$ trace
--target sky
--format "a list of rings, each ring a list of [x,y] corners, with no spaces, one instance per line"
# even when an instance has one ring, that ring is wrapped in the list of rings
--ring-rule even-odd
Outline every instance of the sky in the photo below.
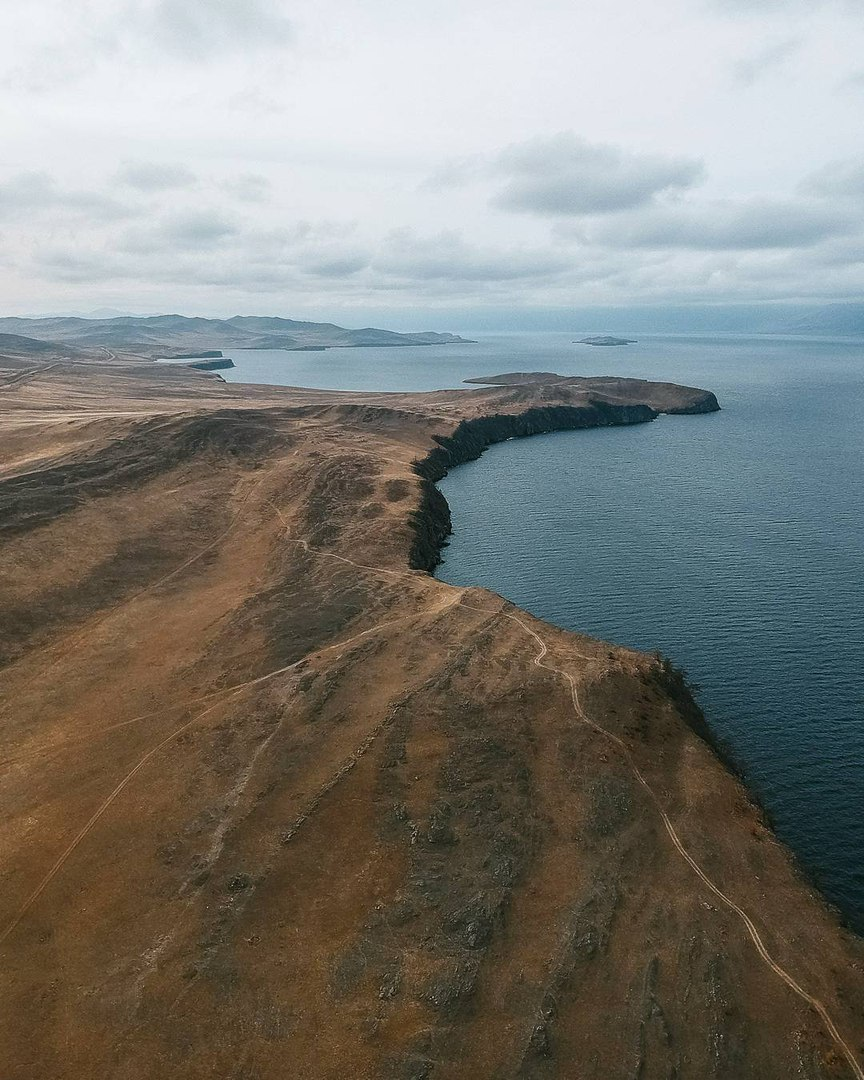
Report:
[[[368,312],[435,316],[624,305],[709,305],[858,300],[864,293],[864,5],[857,0],[348,0],[29,0],[0,10],[0,315],[105,310],[213,315],[262,314],[361,321]]]

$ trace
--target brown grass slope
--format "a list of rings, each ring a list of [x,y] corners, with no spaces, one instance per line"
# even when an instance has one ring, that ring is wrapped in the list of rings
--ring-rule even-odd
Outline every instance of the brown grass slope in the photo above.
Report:
[[[505,386],[425,395],[363,395],[225,385],[205,373],[105,365],[61,365],[0,390],[2,416],[0,641],[2,701],[0,957],[0,1076],[34,1080],[190,1078],[566,1078],[570,1080],[823,1080],[861,1076],[863,950],[802,881],[742,789],[689,727],[652,658],[548,627],[481,589],[455,589],[425,574],[447,522],[430,480],[494,439],[562,426],[645,421],[661,409],[710,407],[703,392],[616,383]]]

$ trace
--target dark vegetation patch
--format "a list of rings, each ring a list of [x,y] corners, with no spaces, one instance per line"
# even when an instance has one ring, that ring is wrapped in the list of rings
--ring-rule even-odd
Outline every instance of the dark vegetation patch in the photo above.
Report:
[[[314,563],[307,557],[293,564],[290,572],[273,585],[256,593],[245,601],[222,629],[211,650],[220,656],[231,643],[257,633],[263,635],[266,647],[246,659],[248,677],[293,663],[347,632],[349,626],[373,606],[373,597],[366,583],[346,567],[344,574],[334,578],[329,588],[323,591],[313,577]]]
[[[80,622],[96,613],[140,592],[182,564],[189,554],[188,537],[183,531],[184,519],[161,526],[142,535],[124,540],[110,557],[92,568],[84,577],[66,585],[52,587],[23,603],[4,608],[0,620],[0,664],[10,663],[27,647],[46,639],[54,630]],[[219,555],[215,547],[184,572],[189,574],[205,570]],[[219,522],[215,519],[207,524],[215,531]],[[196,519],[196,530],[202,525],[200,512]],[[216,518],[212,510],[207,516]]]
[[[385,485],[385,496],[389,502],[396,502],[404,500],[410,494],[411,488],[411,484],[406,479],[389,479]]]
[[[621,830],[633,816],[631,789],[629,784],[613,774],[600,776],[588,789],[589,805],[586,826],[593,834],[605,838],[613,836]]]
[[[202,456],[251,463],[267,451],[290,444],[289,437],[275,429],[272,418],[263,410],[224,410],[191,419],[149,420],[138,425],[126,436],[113,442],[90,457],[45,468],[0,482],[0,538],[24,534],[96,498],[135,488],[189,461]]]
[[[334,542],[345,527],[356,520],[359,504],[371,499],[375,491],[374,479],[381,469],[365,457],[342,456],[326,459],[307,485],[305,500],[305,517],[309,527],[309,540],[315,546],[325,546]]]
[[[411,1038],[388,1062],[385,1075],[407,1076],[426,1071],[446,1057],[453,1045],[453,1026],[470,1015],[486,952],[503,930],[514,889],[526,872],[538,846],[542,828],[530,766],[531,702],[514,718],[511,700],[488,699],[488,685],[477,691],[472,659],[496,629],[492,624],[480,631],[428,682],[402,699],[378,745],[376,788],[377,818],[380,843],[401,846],[408,863],[403,884],[385,901],[377,902],[354,939],[334,958],[331,988],[337,999],[348,994],[367,1000],[372,993],[379,1004],[369,1022],[376,1030],[383,1025],[391,1002],[415,1002],[428,1009],[430,1029],[422,1044]],[[430,776],[429,752],[433,745],[438,772]]]
[[[516,1075],[525,1080],[559,1077],[561,1064],[558,1054],[555,1026],[565,1007],[577,1001],[585,977],[594,962],[604,963],[611,942],[613,925],[621,902],[617,881],[620,870],[618,859],[601,863],[603,876],[595,882],[590,891],[576,902],[562,929],[561,946],[551,963],[545,984],[535,988],[536,1003],[529,1018]]]

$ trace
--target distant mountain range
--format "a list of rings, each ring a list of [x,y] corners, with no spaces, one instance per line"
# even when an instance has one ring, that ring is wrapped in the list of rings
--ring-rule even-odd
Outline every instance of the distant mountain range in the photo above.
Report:
[[[149,357],[218,349],[282,349],[287,350],[366,346],[387,347],[435,345],[462,342],[466,340],[450,333],[401,333],[373,328],[353,330],[328,323],[303,322],[275,317],[252,317],[236,316],[225,320],[187,317],[178,314],[148,317],[124,316],[105,319],[89,319],[74,317],[28,318],[0,318],[0,336],[15,336],[20,341],[30,339],[32,351],[37,351],[39,342],[88,349],[100,347]]]

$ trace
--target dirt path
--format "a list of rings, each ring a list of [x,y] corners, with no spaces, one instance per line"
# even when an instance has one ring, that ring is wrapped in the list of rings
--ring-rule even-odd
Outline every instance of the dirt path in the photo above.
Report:
[[[16,373],[7,379],[1,384],[4,389],[14,385],[20,384],[28,379],[45,373],[58,367],[65,362],[69,362],[69,358],[64,357],[57,361],[24,370]]]
[[[338,649],[345,649],[365,638],[395,624],[408,621],[416,616],[412,615],[385,620],[346,639],[332,644],[314,652],[288,665],[228,689],[216,692],[220,699],[180,726],[145,753],[127,773],[104,800],[68,845],[0,934],[0,946],[4,943],[27,912],[39,898],[67,861],[122,792],[142,769],[164,748],[214,710],[227,703],[230,698],[251,688],[261,685],[306,663],[315,657],[321,656]],[[449,602],[455,604],[458,600],[458,595]],[[135,723],[134,719],[123,724]]]
[[[823,1002],[809,993],[771,956],[750,916],[718,887],[686,849],[658,797],[637,766],[623,740],[600,726],[585,713],[580,701],[575,679],[570,673],[545,661],[549,651],[544,639],[520,617],[511,613],[499,612],[500,616],[518,624],[540,647],[533,661],[535,666],[553,673],[566,680],[569,687],[573,709],[577,719],[616,748],[623,756],[636,779],[646,792],[658,812],[676,851],[705,885],[744,925],[762,960],[794,993],[817,1013],[831,1038],[847,1062],[857,1080],[864,1080],[864,1071],[849,1046],[840,1034]]]

